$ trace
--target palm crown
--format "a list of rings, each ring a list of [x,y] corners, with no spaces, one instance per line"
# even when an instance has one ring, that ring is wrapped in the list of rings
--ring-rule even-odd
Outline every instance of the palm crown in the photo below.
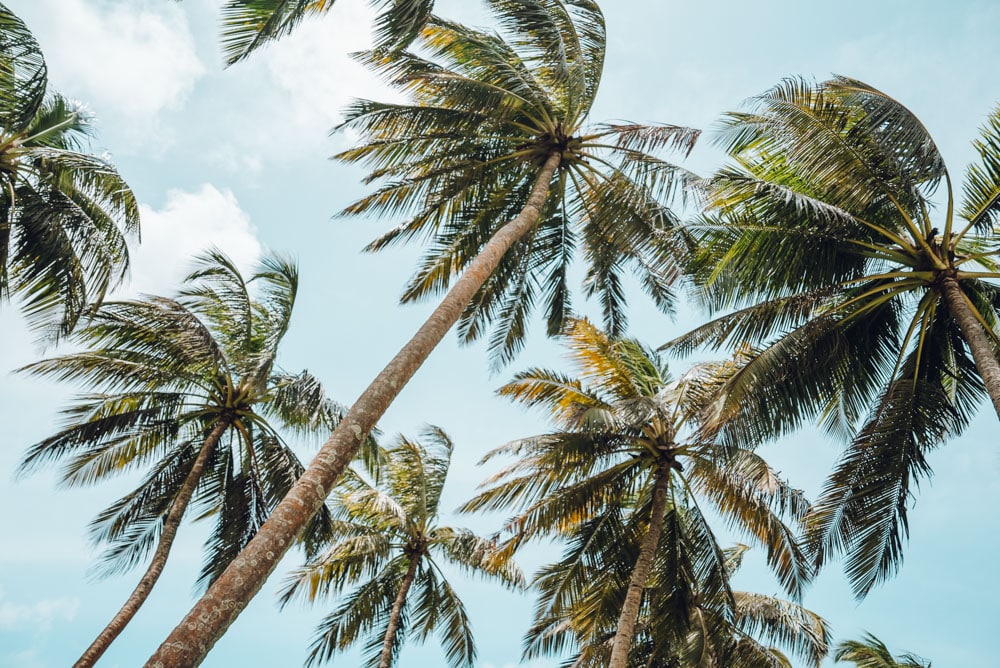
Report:
[[[787,589],[797,595],[811,573],[795,537],[782,518],[801,519],[808,506],[801,494],[787,486],[760,457],[747,448],[726,447],[692,429],[699,409],[734,366],[729,363],[700,365],[677,381],[671,381],[665,365],[654,352],[634,340],[614,340],[585,320],[573,320],[564,337],[579,377],[536,368],[522,373],[499,393],[527,405],[546,407],[556,425],[556,431],[507,444],[486,457],[510,454],[520,459],[488,480],[486,490],[463,507],[467,510],[496,509],[516,505],[523,510],[508,523],[512,547],[536,535],[571,533],[575,546],[567,557],[575,566],[545,576],[538,620],[559,618],[574,606],[574,591],[590,588],[591,578],[581,566],[587,561],[608,564],[618,542],[634,541],[640,550],[633,557],[624,582],[616,582],[613,570],[592,576],[605,584],[592,590],[617,591],[617,595],[592,604],[620,608],[619,634],[635,622],[652,572],[670,603],[658,618],[661,627],[675,626],[674,638],[684,637],[696,599],[732,609],[724,556],[697,500],[704,497],[730,522],[766,546],[768,560]],[[599,615],[574,615],[575,632],[593,644],[602,631]],[[632,637],[628,632],[614,642],[626,652]]]
[[[47,93],[47,70],[40,48],[23,22],[0,3],[0,300],[17,294],[30,323],[36,326],[51,325],[50,333],[55,336],[68,334],[93,302],[97,302],[123,278],[128,267],[127,235],[138,233],[139,215],[134,195],[109,162],[80,151],[90,128],[88,117],[81,107],[57,95]]]
[[[718,346],[728,342],[752,346],[746,365],[726,383],[714,414],[727,438],[759,440],[786,432],[815,415],[830,430],[852,441],[810,516],[810,537],[819,562],[846,548],[848,574],[859,597],[895,570],[901,560],[907,508],[915,483],[930,472],[925,453],[965,427],[987,386],[1000,414],[1000,368],[997,363],[1000,290],[995,283],[995,226],[1000,210],[1000,111],[994,113],[977,143],[981,161],[970,168],[962,202],[957,206],[948,170],[924,126],[901,104],[861,82],[840,77],[818,85],[789,80],[757,98],[750,112],[729,114],[720,136],[737,165],[723,169],[713,180],[712,211],[699,225],[701,246],[693,270],[704,300],[712,309],[737,309],[667,344],[682,351],[706,343]],[[930,196],[943,184],[945,206],[939,219]]]
[[[596,4],[587,0],[496,0],[488,2],[507,38],[434,18],[416,41],[427,58],[408,51],[387,56],[375,51],[360,58],[413,101],[399,105],[360,100],[350,107],[340,128],[360,134],[360,145],[336,156],[343,161],[364,163],[372,169],[367,180],[383,184],[374,193],[349,206],[345,213],[408,214],[407,220],[370,244],[372,251],[416,237],[431,239],[431,248],[404,293],[404,302],[445,289],[452,277],[464,269],[499,228],[522,211],[547,161],[559,160],[536,226],[516,243],[464,311],[459,332],[466,341],[479,337],[490,323],[497,324],[489,345],[502,361],[508,361],[521,345],[528,316],[537,303],[544,308],[550,334],[559,333],[571,309],[567,272],[576,245],[581,246],[589,268],[584,281],[585,295],[599,295],[606,325],[614,335],[623,331],[625,320],[622,272],[630,267],[660,307],[671,307],[670,283],[675,279],[684,245],[671,231],[676,216],[661,203],[688,174],[655,155],[665,148],[690,150],[699,131],[668,125],[646,126],[629,123],[586,125],[603,68],[605,41],[603,18]]]
[[[151,571],[158,575],[189,501],[200,506],[200,518],[217,516],[217,524],[208,539],[200,583],[210,584],[247,542],[304,469],[275,426],[308,435],[334,427],[341,412],[310,373],[288,374],[276,366],[277,349],[288,327],[297,288],[297,269],[286,261],[268,257],[248,282],[227,257],[213,251],[203,255],[178,300],[151,296],[138,301],[105,303],[73,337],[85,350],[26,366],[30,373],[83,383],[93,391],[65,411],[67,425],[60,431],[30,448],[21,467],[23,472],[52,461],[64,462],[62,481],[70,485],[92,484],[126,471],[147,467],[149,472],[138,487],[103,511],[90,527],[93,539],[108,546],[103,558],[108,572],[137,566],[156,545]],[[320,513],[305,534],[307,549],[317,548],[329,529],[329,514]]]
[[[326,660],[368,635],[366,665],[390,666],[394,662],[406,634],[423,639],[436,631],[440,636],[450,666],[473,666],[476,651],[464,606],[439,566],[450,562],[470,572],[498,580],[510,586],[524,586],[520,570],[489,541],[467,530],[438,525],[439,503],[450,463],[452,442],[440,428],[427,427],[419,443],[401,436],[386,453],[379,481],[374,484],[357,472],[348,471],[332,498],[335,535],[332,546],[292,576],[283,598],[285,603],[299,593],[311,600],[332,592],[339,593],[355,588],[321,624],[308,663]]]
[[[836,661],[853,663],[856,668],[931,668],[931,662],[909,653],[894,658],[887,646],[873,634],[866,633],[862,640],[850,640],[839,643],[836,648],[834,655]]]

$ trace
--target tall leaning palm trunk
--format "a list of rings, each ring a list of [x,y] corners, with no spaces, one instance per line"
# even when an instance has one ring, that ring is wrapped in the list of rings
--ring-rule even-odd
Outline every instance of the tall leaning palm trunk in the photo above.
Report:
[[[547,160],[539,174],[528,202],[520,214],[501,229],[486,245],[417,332],[377,376],[352,406],[303,474],[240,555],[201,598],[148,662],[147,666],[195,666],[203,660],[212,646],[191,641],[209,637],[212,644],[223,635],[243,606],[236,603],[248,601],[258,592],[281,558],[323,503],[349,463],[354,459],[362,443],[394,399],[454,324],[513,244],[531,230],[537,222],[561,155],[555,152]]]
[[[230,426],[230,421],[223,419],[217,422],[206,438],[189,472],[185,478],[168,512],[152,559],[145,573],[132,593],[115,616],[76,662],[73,668],[91,668],[125,628],[145,602],[162,573],[175,537],[189,503],[210,459],[223,435]]]
[[[625,600],[620,614],[616,632],[613,640],[609,668],[626,668],[630,649],[633,641],[644,589],[648,580],[663,528],[671,473],[670,464],[662,459],[657,466],[654,481],[652,504],[649,526],[641,545],[639,554],[632,572]]]
[[[479,337],[490,323],[496,325],[490,344],[500,361],[507,361],[521,348],[536,289],[544,290],[549,334],[559,332],[570,312],[567,272],[575,242],[583,244],[590,265],[585,292],[599,295],[609,329],[618,332],[625,324],[620,272],[631,267],[661,308],[671,307],[671,281],[678,274],[680,245],[670,233],[676,218],[661,202],[687,174],[651,153],[663,149],[690,150],[699,132],[674,126],[600,125],[589,130],[584,127],[604,64],[604,18],[592,0],[490,0],[489,5],[512,40],[433,18],[418,39],[433,61],[408,52],[363,54],[362,59],[416,102],[406,105],[358,101],[349,109],[344,126],[359,132],[366,142],[337,156],[344,161],[367,163],[373,170],[368,180],[389,183],[347,209],[347,213],[417,212],[410,219],[371,244],[373,250],[417,236],[434,236],[434,244],[403,295],[407,301],[443,291],[455,275],[460,276],[425,323],[363,393],[304,474],[247,547],[164,642],[147,665],[189,666],[198,664],[255,593],[323,501],[372,426],[453,324],[460,321],[460,333],[467,341]]]

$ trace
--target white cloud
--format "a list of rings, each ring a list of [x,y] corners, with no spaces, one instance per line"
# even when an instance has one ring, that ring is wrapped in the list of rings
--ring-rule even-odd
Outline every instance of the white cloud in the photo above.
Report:
[[[7,631],[25,627],[48,629],[54,621],[59,620],[71,621],[75,618],[80,605],[80,599],[74,598],[46,599],[27,604],[4,601],[4,594],[0,589],[0,630]]]
[[[141,204],[142,242],[132,255],[132,279],[127,287],[127,293],[171,294],[176,290],[181,279],[189,272],[193,257],[201,251],[213,246],[220,248],[242,269],[247,269],[256,261],[262,251],[247,213],[243,211],[233,193],[206,183],[194,192],[170,190],[162,210]]]
[[[239,128],[233,139],[212,154],[216,163],[229,169],[259,169],[262,155],[272,159],[292,159],[315,147],[341,119],[344,106],[355,97],[388,100],[400,99],[367,70],[352,59],[350,53],[370,48],[373,13],[365,2],[346,3],[338,3],[328,14],[307,19],[291,34],[255,53],[248,59],[231,67],[224,75],[240,79],[241,87],[254,91],[253,105],[232,115],[230,126]],[[328,146],[323,146],[324,155],[333,152]]]
[[[44,21],[33,22],[47,60],[53,85],[63,93],[83,100],[103,119],[115,121],[114,125],[123,125],[133,150],[161,147],[170,140],[162,135],[160,113],[181,107],[206,69],[195,52],[195,44],[183,8],[176,3],[153,0],[118,1],[110,0],[36,0],[32,11],[44,15]]]

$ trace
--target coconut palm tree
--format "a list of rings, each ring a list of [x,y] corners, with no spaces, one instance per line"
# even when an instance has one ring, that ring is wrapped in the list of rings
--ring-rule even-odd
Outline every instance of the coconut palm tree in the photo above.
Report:
[[[748,112],[727,115],[720,138],[736,162],[714,177],[710,214],[695,226],[702,244],[691,271],[708,307],[733,311],[668,344],[680,350],[733,343],[754,347],[745,366],[726,383],[714,416],[731,439],[760,439],[784,433],[817,416],[828,430],[851,441],[811,513],[809,534],[820,564],[842,550],[854,592],[860,597],[899,568],[907,529],[906,514],[916,483],[931,472],[925,453],[965,428],[981,398],[989,396],[1000,416],[1000,367],[998,363],[1000,315],[996,231],[1000,208],[1000,108],[994,111],[976,144],[980,160],[969,168],[960,203],[956,201],[951,177],[928,131],[905,106],[862,82],[841,77],[819,84],[789,79],[756,99]],[[930,198],[943,185],[940,208]]]
[[[908,653],[897,658],[892,655],[884,643],[872,634],[866,633],[862,641],[853,640],[845,641],[837,645],[834,655],[836,662],[853,662],[856,668],[931,668],[931,663],[915,655]]]
[[[628,666],[674,668],[718,668],[726,665],[753,668],[790,668],[792,664],[777,645],[811,666],[818,666],[829,651],[830,635],[828,625],[819,615],[793,602],[771,596],[737,590],[714,596],[718,583],[698,579],[702,574],[684,562],[692,552],[686,549],[669,555],[665,550],[652,570],[646,598],[637,623],[635,644],[629,655]],[[571,648],[576,652],[567,664],[582,668],[607,666],[618,619],[617,602],[620,606],[638,545],[635,536],[618,523],[619,513],[580,526],[571,537],[563,561],[545,568],[537,581],[542,597],[538,607],[546,616],[536,620],[526,639],[526,659]],[[748,546],[740,545],[725,550],[726,585],[740,565]],[[685,586],[693,594],[684,598],[671,584],[672,573],[683,568],[693,580]],[[568,602],[560,610],[550,605],[555,596]]]
[[[811,574],[793,533],[781,519],[799,520],[808,506],[800,492],[792,489],[750,448],[727,447],[693,429],[697,413],[733,365],[702,364],[675,382],[656,353],[633,339],[613,339],[586,320],[572,320],[562,339],[577,372],[575,376],[543,369],[524,371],[498,392],[527,406],[543,406],[555,424],[556,431],[512,442],[488,454],[484,462],[500,455],[517,456],[518,460],[486,481],[487,488],[462,508],[471,511],[517,507],[521,511],[506,524],[512,548],[530,538],[585,531],[576,541],[586,551],[594,541],[619,556],[618,544],[631,541],[637,548],[628,563],[626,580],[596,587],[622,595],[592,603],[597,606],[613,602],[617,618],[608,667],[624,668],[651,578],[655,577],[670,594],[672,609],[685,614],[657,617],[659,626],[688,625],[688,611],[700,600],[723,609],[730,598],[724,556],[700,508],[699,498],[706,500],[732,524],[766,547],[768,561],[787,590],[797,596]],[[561,617],[561,609],[573,604],[571,582],[562,581],[544,597],[538,618]],[[599,614],[580,621],[591,639],[600,634]],[[575,569],[587,555],[571,551],[568,576],[580,577]],[[594,537],[592,532],[605,530],[604,522],[623,538]],[[598,563],[606,564],[614,559],[601,554]],[[591,586],[577,579],[576,586]]]
[[[224,58],[229,65],[244,59],[260,48],[291,33],[305,18],[325,14],[333,8],[336,0],[229,0],[221,7],[222,45]],[[417,35],[431,16],[435,0],[370,0],[370,4],[384,7],[376,20],[375,46],[380,49],[400,49],[406,47]]]
[[[262,585],[291,540],[322,502],[373,425],[454,323],[461,318],[464,339],[477,338],[490,323],[498,324],[491,343],[500,360],[510,358],[521,344],[531,308],[538,301],[545,309],[550,334],[559,331],[570,309],[567,268],[578,242],[589,265],[584,292],[598,295],[610,330],[620,332],[625,326],[622,272],[630,268],[661,307],[669,308],[682,245],[671,233],[676,217],[661,203],[688,174],[654,155],[665,148],[689,149],[699,133],[686,128],[629,124],[586,125],[603,66],[605,36],[602,14],[591,0],[495,0],[489,3],[508,39],[435,19],[421,33],[418,42],[429,59],[407,52],[390,57],[371,52],[361,57],[412,99],[412,103],[392,104],[362,101],[351,106],[342,128],[359,134],[362,145],[339,155],[342,161],[364,163],[372,169],[367,180],[386,184],[350,207],[347,213],[408,214],[410,219],[372,244],[376,248],[415,237],[433,237],[432,249],[406,291],[407,299],[442,291],[456,278],[442,301],[407,344],[363,392],[278,512],[284,518],[258,533],[241,560],[204,595],[150,661],[190,666],[204,655]]]
[[[401,436],[385,454],[380,480],[375,484],[350,469],[333,495],[332,505],[336,537],[331,547],[291,576],[282,598],[285,604],[298,594],[313,601],[332,592],[342,595],[346,590],[353,589],[319,627],[307,664],[323,662],[368,635],[366,665],[388,668],[394,664],[406,635],[419,640],[438,632],[450,666],[474,666],[476,651],[464,606],[439,566],[444,563],[456,565],[471,573],[494,579],[514,588],[525,585],[521,571],[497,549],[494,543],[468,530],[439,526],[439,505],[453,450],[452,440],[439,428],[430,426],[423,430],[420,443]]]
[[[139,301],[107,302],[72,336],[82,351],[37,362],[23,369],[33,374],[82,383],[91,391],[66,410],[63,429],[29,448],[21,467],[23,473],[53,462],[63,463],[62,482],[71,486],[94,484],[124,472],[144,469],[149,472],[137,488],[102,511],[90,527],[94,543],[108,545],[103,557],[105,573],[127,570],[153,556],[133,594],[75,665],[92,666],[138,611],[162,572],[177,531],[191,503],[199,508],[199,517],[215,516],[218,521],[207,542],[200,584],[209,585],[253,535],[304,468],[276,427],[307,435],[329,430],[336,424],[340,409],[326,396],[320,383],[309,373],[289,374],[276,366],[277,349],[288,327],[299,278],[295,266],[278,258],[265,258],[248,281],[222,253],[213,250],[201,256],[178,300],[150,296]],[[318,514],[306,532],[306,548],[314,551],[329,529],[330,519],[326,512]]]
[[[25,24],[4,5],[0,3],[0,302],[16,297],[30,324],[36,327],[47,326],[49,337],[69,334],[81,316],[123,278],[128,268],[127,235],[138,235],[139,213],[134,195],[109,161],[82,152],[84,141],[91,131],[90,119],[81,106],[54,94],[47,94],[47,70],[42,52]]]

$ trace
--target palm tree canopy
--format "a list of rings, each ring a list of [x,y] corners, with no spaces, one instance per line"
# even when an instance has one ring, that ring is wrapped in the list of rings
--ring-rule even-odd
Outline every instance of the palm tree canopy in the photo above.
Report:
[[[897,658],[893,657],[886,645],[871,633],[866,633],[863,640],[850,640],[839,643],[835,649],[834,657],[837,662],[852,662],[856,668],[931,668],[931,663],[915,655],[908,653]]]
[[[82,351],[37,362],[22,370],[84,385],[89,391],[64,411],[65,423],[61,431],[29,448],[21,467],[22,474],[50,462],[62,462],[62,481],[69,485],[89,485],[124,472],[142,469],[149,471],[138,487],[103,511],[91,525],[92,540],[108,545],[102,560],[109,572],[130,568],[143,560],[157,541],[164,517],[208,433],[221,421],[228,427],[197,487],[194,498],[200,519],[215,516],[218,522],[208,538],[200,583],[210,583],[251,537],[304,468],[277,428],[304,435],[323,433],[334,427],[342,409],[326,396],[319,381],[306,371],[293,375],[277,367],[277,349],[288,327],[297,289],[298,271],[292,263],[277,257],[265,258],[247,281],[229,259],[215,250],[200,256],[178,299],[147,297],[138,301],[106,302],[72,338]],[[321,512],[305,534],[306,549],[313,553],[330,529],[330,514]],[[365,452],[374,461],[373,442]]]
[[[68,334],[81,316],[124,277],[128,267],[127,236],[138,235],[139,213],[134,195],[109,161],[82,152],[83,144],[91,130],[90,119],[81,106],[47,91],[47,71],[41,50],[24,23],[5,6],[0,3],[0,301],[16,295],[32,326],[48,328],[50,337]]]
[[[498,392],[526,405],[544,408],[557,429],[507,444],[486,456],[511,455],[519,459],[487,480],[484,491],[462,507],[466,511],[514,508],[520,512],[504,526],[511,536],[506,546],[511,552],[524,541],[539,536],[560,536],[569,541],[562,561],[543,570],[537,580],[541,595],[527,649],[529,656],[561,650],[573,639],[579,647],[590,647],[595,661],[607,663],[607,633],[615,634],[615,619],[623,605],[642,542],[656,522],[662,524],[640,610],[653,608],[665,647],[674,647],[689,635],[692,609],[702,605],[735,615],[735,600],[729,588],[725,556],[703,512],[701,502],[706,501],[730,523],[766,547],[768,561],[786,589],[797,596],[812,574],[795,535],[783,520],[799,521],[808,508],[807,502],[750,449],[723,446],[695,428],[705,400],[735,365],[717,362],[698,366],[677,381],[670,378],[666,365],[655,352],[634,339],[613,339],[586,320],[571,320],[563,338],[576,375],[535,368],[519,374]],[[667,470],[667,501],[662,519],[652,517],[654,485]]]
[[[673,569],[691,569],[691,564],[671,565],[671,559],[683,559],[692,552],[683,549],[672,555],[664,550],[655,569],[637,627],[637,634],[628,665],[638,667],[705,668],[736,666],[751,668],[781,668],[792,665],[777,647],[782,648],[810,666],[819,666],[828,652],[831,636],[827,622],[817,614],[793,602],[769,595],[738,591],[726,596],[712,595],[715,585],[709,580],[698,580],[702,573],[693,569],[694,581],[687,584],[695,594],[686,602],[671,585],[669,575]],[[526,638],[526,656],[531,657],[576,649],[571,666],[598,668],[607,665],[610,639],[614,636],[618,610],[629,575],[629,567],[638,549],[634,535],[622,531],[619,514],[580,527],[572,536],[562,562],[545,567],[537,580],[544,606]],[[726,583],[733,577],[748,546],[740,545],[724,550]],[[550,604],[557,596],[562,602],[558,607]]]
[[[950,174],[924,125],[900,103],[860,81],[839,77],[820,84],[790,79],[754,99],[748,111],[726,115],[719,138],[735,162],[712,178],[709,213],[693,226],[700,246],[691,270],[702,300],[710,309],[731,311],[666,345],[683,353],[703,344],[745,346],[746,363],[724,386],[713,415],[727,442],[758,441],[788,433],[806,420],[818,418],[827,430],[851,441],[810,516],[810,536],[820,564],[838,551],[847,551],[845,567],[858,597],[898,569],[907,530],[906,511],[918,480],[930,474],[926,452],[963,430],[986,392],[970,340],[944,294],[947,282],[956,283],[996,355],[1000,314],[995,225],[1000,211],[1000,107],[992,114],[977,145],[981,160],[970,168],[962,201],[956,205]],[[943,186],[943,210],[931,199]]]
[[[345,595],[338,608],[321,622],[307,663],[326,661],[366,637],[366,665],[377,665],[389,622],[389,614],[408,569],[417,560],[414,583],[402,609],[401,628],[394,638],[393,657],[397,656],[405,634],[420,641],[437,632],[450,666],[473,666],[476,653],[466,610],[438,564],[446,563],[516,588],[525,585],[520,569],[489,541],[468,530],[441,526],[438,522],[441,495],[450,464],[453,443],[444,431],[431,425],[423,430],[419,443],[401,436],[385,453],[380,479],[374,483],[350,469],[334,492],[331,501],[335,535],[326,551],[290,576],[282,598],[285,604],[297,595],[312,601],[330,594]]]
[[[485,462],[504,454],[519,459],[485,481],[486,489],[462,507],[469,511],[515,507],[522,512],[507,523],[515,544],[535,536],[558,534],[618,506],[624,500],[648,504],[651,465],[666,456],[674,482],[671,488],[676,500],[670,505],[687,513],[690,521],[714,545],[714,536],[702,517],[696,497],[709,501],[729,521],[765,546],[770,564],[786,588],[797,596],[811,575],[793,532],[782,520],[797,521],[809,507],[801,492],[790,487],[761,457],[749,449],[722,445],[696,429],[698,416],[713,391],[736,367],[731,363],[708,363],[696,366],[678,380],[671,379],[666,364],[655,351],[633,339],[614,339],[585,319],[573,319],[562,337],[577,373],[576,377],[550,370],[532,369],[520,373],[498,393],[524,405],[543,407],[556,425],[556,431],[510,442],[486,455]],[[722,550],[714,549],[714,558],[722,569]]]
[[[347,207],[345,214],[406,215],[405,221],[370,244],[371,251],[416,238],[430,241],[430,248],[404,292],[404,302],[444,291],[494,234],[523,209],[543,165],[552,155],[559,155],[558,168],[536,227],[510,250],[465,311],[460,321],[460,337],[470,342],[495,325],[489,346],[500,362],[507,362],[521,346],[527,321],[535,305],[544,310],[550,336],[560,332],[572,308],[566,273],[578,245],[589,267],[584,280],[584,295],[598,295],[609,332],[620,335],[626,325],[623,272],[631,270],[661,309],[672,309],[671,283],[678,275],[680,259],[688,247],[673,229],[677,217],[663,204],[680,184],[694,183],[694,176],[657,156],[668,149],[689,152],[700,132],[679,126],[624,123],[588,124],[587,119],[596,94],[604,63],[605,35],[603,15],[590,0],[492,0],[487,3],[500,26],[500,33],[476,30],[433,17],[416,38],[419,52],[365,52],[358,57],[409,99],[400,105],[361,100],[351,104],[339,129],[358,133],[360,144],[335,157],[371,168],[366,180],[380,185],[373,193]]]

